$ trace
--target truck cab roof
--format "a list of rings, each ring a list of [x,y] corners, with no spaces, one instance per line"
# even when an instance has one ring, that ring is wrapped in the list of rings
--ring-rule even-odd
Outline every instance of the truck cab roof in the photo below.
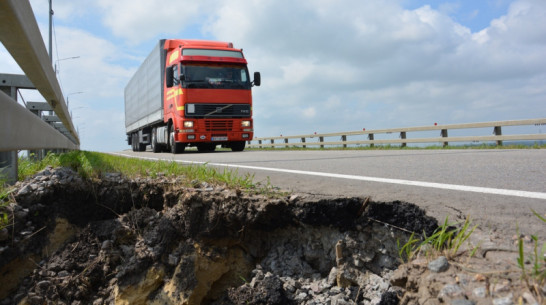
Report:
[[[169,39],[165,41],[164,49],[169,50],[176,48],[210,48],[227,49],[231,49],[241,51],[233,48],[233,43],[229,42],[222,42],[214,41],[200,40],[178,39]]]

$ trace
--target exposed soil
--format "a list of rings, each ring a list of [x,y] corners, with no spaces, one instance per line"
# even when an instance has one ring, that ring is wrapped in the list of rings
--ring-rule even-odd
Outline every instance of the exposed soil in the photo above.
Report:
[[[538,304],[545,287],[536,287],[534,295],[519,279],[520,273],[514,272],[515,254],[509,249],[499,249],[487,244],[472,259],[467,253],[450,259],[440,272],[428,265],[437,258],[422,258],[400,266],[398,242],[405,243],[412,232],[431,234],[438,226],[437,221],[415,205],[404,202],[375,202],[367,198],[322,199],[299,195],[276,198],[199,183],[193,188],[182,188],[177,178],[141,179],[128,180],[117,174],[106,174],[103,179],[83,180],[67,168],[48,168],[31,179],[16,185],[12,203],[0,210],[9,216],[10,225],[0,231],[0,304],[324,304],[518,304]]]

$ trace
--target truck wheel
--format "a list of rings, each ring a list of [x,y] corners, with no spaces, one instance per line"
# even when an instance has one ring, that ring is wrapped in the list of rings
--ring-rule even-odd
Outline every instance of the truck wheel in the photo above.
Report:
[[[201,152],[213,152],[215,150],[216,146],[214,143],[205,143],[203,144],[198,144],[197,147],[198,151]]]
[[[146,144],[142,143],[139,143],[138,146],[138,151],[139,151],[141,152],[146,150]]]
[[[231,145],[231,150],[235,152],[236,151],[243,151],[245,147],[245,141],[239,141],[237,142],[233,142]]]
[[[151,146],[154,153],[159,153],[161,150],[157,143],[156,128],[153,128],[152,133],[152,135]]]
[[[142,143],[139,142],[139,140],[138,133],[134,133],[136,134],[133,134],[133,142],[132,140],[133,146],[133,151],[137,151],[135,152],[141,151],[145,151],[146,149],[146,144]]]
[[[136,134],[133,134],[131,135],[132,139],[132,149],[135,153],[137,151],[136,140]]]
[[[171,132],[170,138],[171,152],[172,154],[176,154],[184,152],[185,146],[183,143],[176,143],[174,139],[174,132]]]

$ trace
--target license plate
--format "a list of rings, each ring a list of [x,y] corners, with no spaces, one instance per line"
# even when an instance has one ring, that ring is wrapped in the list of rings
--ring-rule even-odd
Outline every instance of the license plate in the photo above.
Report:
[[[214,141],[227,141],[228,139],[228,137],[212,137],[211,140]]]

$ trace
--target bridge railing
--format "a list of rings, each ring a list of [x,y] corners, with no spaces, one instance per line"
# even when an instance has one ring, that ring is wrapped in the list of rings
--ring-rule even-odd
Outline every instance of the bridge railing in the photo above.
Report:
[[[546,134],[539,133],[533,134],[503,134],[502,127],[515,126],[538,125],[546,125],[546,118],[534,119],[485,122],[476,123],[454,124],[413,127],[385,129],[355,131],[315,134],[309,134],[286,136],[254,138],[247,147],[253,148],[298,147],[319,146],[322,148],[326,146],[339,146],[346,147],[349,145],[368,145],[372,147],[377,144],[400,144],[403,148],[409,143],[442,143],[445,148],[450,142],[496,142],[497,145],[502,145],[504,141],[521,141],[546,140]],[[480,128],[492,128],[492,133],[488,135],[449,136],[449,131],[459,129],[478,129]],[[412,138],[407,135],[411,133],[426,132],[429,131],[438,131],[440,136]],[[376,139],[376,136],[383,134],[398,134],[398,139]],[[367,140],[349,140],[349,137],[360,136],[363,135],[367,136]]]
[[[44,98],[58,117],[68,132],[68,136],[74,144],[59,148],[73,149],[79,147],[79,137],[74,127],[66,104],[46,49],[32,9],[28,0],[2,0],[0,3],[0,40],[4,46],[12,56],[26,75],[28,79]],[[4,140],[0,138],[0,151],[5,151],[11,149],[5,145]],[[12,91],[11,98],[15,101],[16,97]],[[26,145],[20,145],[19,149],[26,149]],[[65,135],[58,133],[58,137],[65,137]],[[41,118],[30,118],[37,121]],[[6,99],[2,97],[2,102]]]
[[[37,149],[79,149],[79,137],[74,127],[58,81],[54,71],[32,9],[28,0],[0,0],[0,41],[18,64],[26,75],[16,75],[0,74],[0,182],[7,178],[7,181],[13,183],[17,178],[17,166],[18,150]],[[42,120],[39,116],[17,103],[17,91],[22,88],[31,89],[37,89],[44,98],[48,106],[48,111],[54,111],[58,120],[62,122],[62,126],[56,126],[57,129]]]

